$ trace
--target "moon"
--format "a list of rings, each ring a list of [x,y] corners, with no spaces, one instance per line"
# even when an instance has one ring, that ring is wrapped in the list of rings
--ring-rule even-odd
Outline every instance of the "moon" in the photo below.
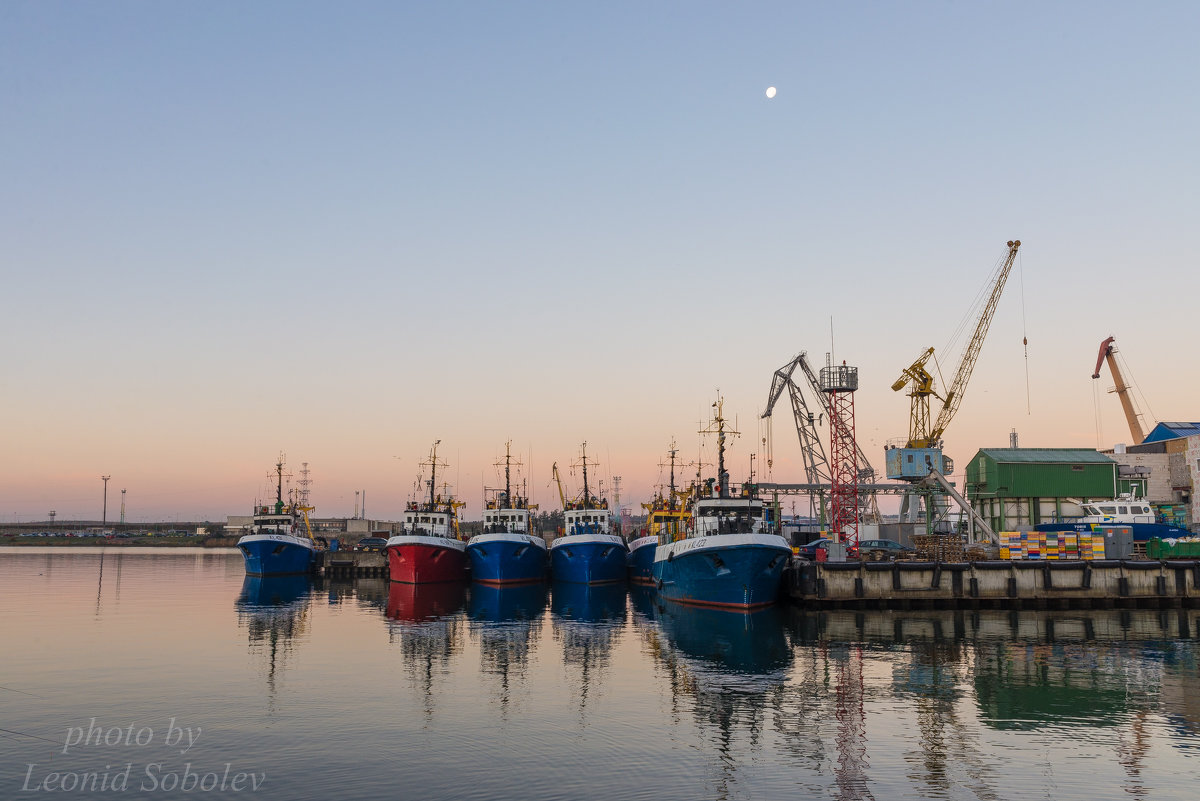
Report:
[[[777,92],[776,87],[772,86],[767,88],[765,93],[767,98],[771,99],[775,97]]]

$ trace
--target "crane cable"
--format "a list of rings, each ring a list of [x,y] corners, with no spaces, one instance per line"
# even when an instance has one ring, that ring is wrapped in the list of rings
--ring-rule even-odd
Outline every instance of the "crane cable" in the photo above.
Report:
[[[972,323],[977,323],[997,281],[1006,257],[1001,257],[994,264],[984,283],[979,287],[971,303],[962,316],[943,347],[943,353],[949,353],[954,351]],[[971,342],[969,337],[963,347],[964,352]]]
[[[1126,379],[1126,385],[1130,391],[1136,393],[1136,397],[1141,399],[1141,405],[1149,412],[1152,419],[1157,421],[1157,417],[1150,405],[1139,384],[1133,375],[1128,363],[1124,358],[1120,350],[1114,349],[1115,356]],[[1139,411],[1139,416],[1143,418],[1143,424],[1147,423],[1140,411],[1135,408],[1135,411]]]

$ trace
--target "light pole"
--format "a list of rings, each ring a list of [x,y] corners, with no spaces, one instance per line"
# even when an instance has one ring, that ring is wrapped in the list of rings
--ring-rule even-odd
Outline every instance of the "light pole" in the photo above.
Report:
[[[102,516],[102,529],[106,527],[106,516],[107,494],[107,484],[111,477],[111,475],[102,475],[101,477],[104,484],[104,496]]]

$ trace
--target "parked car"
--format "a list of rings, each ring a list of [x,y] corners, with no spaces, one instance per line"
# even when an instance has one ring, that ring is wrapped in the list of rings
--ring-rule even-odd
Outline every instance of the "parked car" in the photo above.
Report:
[[[852,559],[864,558],[876,561],[895,559],[899,557],[915,553],[915,549],[892,540],[880,539],[862,540],[855,546],[847,546],[847,558]]]
[[[388,540],[380,537],[366,537],[358,541],[353,548],[354,551],[381,551],[386,547]]]
[[[816,552],[818,548],[824,548],[830,541],[828,537],[823,537],[799,547],[796,552],[796,555],[803,559],[816,560]]]

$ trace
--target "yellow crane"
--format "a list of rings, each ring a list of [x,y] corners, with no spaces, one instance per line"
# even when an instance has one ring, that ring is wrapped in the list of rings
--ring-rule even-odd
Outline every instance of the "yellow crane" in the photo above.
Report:
[[[911,384],[910,395],[912,399],[910,410],[909,440],[906,447],[929,447],[929,433],[930,396],[941,398],[933,388],[934,379],[924,366],[934,353],[934,348],[930,347],[911,365],[904,369],[900,377],[892,386],[892,391],[901,391],[906,386]]]
[[[931,346],[911,365],[905,369],[891,388],[896,392],[908,386],[911,399],[909,436],[905,448],[888,450],[888,478],[918,481],[934,470],[944,475],[952,472],[952,464],[941,452],[942,437],[949,423],[958,410],[1007,279],[1021,243],[1018,239],[1007,242],[1008,252],[993,281],[989,295],[977,321],[974,332],[966,347],[950,387],[943,396],[934,389],[933,377],[924,367],[935,351]],[[930,396],[938,398],[943,404],[931,424]]]
[[[557,485],[560,496],[560,500],[563,510],[567,509],[567,503],[560,476],[558,471],[556,461],[552,466],[552,476]]]

